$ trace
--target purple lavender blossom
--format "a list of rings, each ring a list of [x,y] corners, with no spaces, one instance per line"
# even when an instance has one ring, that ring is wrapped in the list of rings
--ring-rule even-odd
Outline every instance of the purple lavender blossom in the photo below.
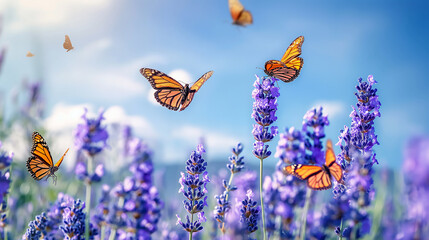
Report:
[[[23,239],[68,239],[75,240],[84,239],[85,225],[85,213],[83,213],[84,206],[85,204],[79,200],[75,200],[71,197],[59,192],[57,201],[46,211],[36,217],[35,220],[29,223],[29,227],[23,237]],[[90,225],[90,240],[97,234],[97,230]]]
[[[298,236],[298,230],[305,231],[306,235],[322,239],[324,237],[323,230],[313,226],[318,226],[320,218],[318,214],[311,209],[307,209],[305,222],[297,221],[294,209],[299,208],[303,208],[306,201],[313,202],[308,206],[314,206],[315,194],[310,193],[306,196],[307,187],[305,182],[287,174],[286,175],[281,171],[286,165],[295,164],[324,164],[324,155],[322,149],[322,140],[325,136],[324,129],[329,123],[327,116],[323,115],[322,108],[316,109],[315,108],[308,111],[304,116],[301,131],[294,128],[286,128],[285,134],[281,132],[275,156],[281,158],[272,177],[266,177],[264,184],[265,204],[267,207],[267,221],[266,225],[269,236],[276,234],[283,239],[292,239]],[[306,224],[305,230],[302,224]]]
[[[253,192],[249,189],[247,193],[247,198],[242,201],[241,216],[241,222],[243,222],[246,227],[247,231],[249,234],[255,232],[258,228],[258,222],[260,209],[257,205],[258,203],[252,199],[254,196]]]
[[[225,233],[226,229],[225,228],[225,221],[226,213],[231,209],[229,198],[230,192],[237,190],[237,186],[231,185],[235,174],[240,172],[244,167],[244,157],[239,156],[243,150],[242,144],[238,142],[237,147],[232,149],[233,155],[229,157],[230,164],[228,162],[227,167],[230,171],[231,175],[228,183],[224,179],[223,182],[224,192],[220,195],[215,195],[217,205],[214,210],[214,216],[215,220],[219,223],[218,226],[222,233]]]
[[[6,235],[5,229],[8,223],[7,215],[6,212],[7,212],[8,200],[6,196],[8,194],[11,182],[10,177],[10,170],[9,168],[12,162],[13,158],[13,153],[7,153],[1,149],[0,154],[0,202],[1,206],[0,211],[0,238],[4,238],[5,233]],[[0,141],[0,149],[2,145]]]
[[[187,221],[183,222],[180,217],[176,215],[178,219],[176,224],[180,224],[191,236],[195,233],[201,231],[203,228],[202,223],[206,221],[203,210],[204,206],[207,206],[207,196],[204,196],[207,192],[206,184],[210,181],[206,170],[207,164],[202,157],[205,150],[200,144],[195,152],[193,151],[186,163],[186,173],[181,172],[181,177],[179,180],[181,187],[178,192],[183,194],[188,200],[183,201],[185,210],[192,216],[190,220],[189,215],[185,216]],[[198,218],[194,222],[194,214],[197,214]],[[202,178],[200,179],[201,174]]]
[[[0,171],[3,170],[11,165],[13,158],[13,153],[8,153],[4,151],[0,151]],[[2,143],[0,141],[0,148],[2,147]]]
[[[81,202],[78,198],[78,200],[74,201],[73,207],[67,207],[63,209],[63,223],[60,227],[64,235],[66,240],[81,240],[85,239],[85,222],[86,214],[82,211],[85,207],[85,203]],[[92,227],[92,224],[90,224],[90,228],[89,239],[94,239],[94,236],[98,234],[97,230]]]
[[[374,198],[375,192],[373,186],[373,181],[372,177],[373,171],[372,166],[377,163],[376,156],[373,150],[374,145],[378,144],[377,137],[373,126],[375,118],[380,116],[379,109],[381,105],[378,99],[377,90],[373,86],[376,82],[370,74],[366,82],[359,79],[356,96],[358,101],[351,114],[352,122],[350,128],[346,127],[340,132],[339,143],[342,152],[336,158],[343,170],[343,180],[345,180],[345,185],[337,182],[334,188],[334,192],[335,198],[323,209],[322,224],[325,228],[332,227],[336,227],[337,233],[342,237],[351,237],[356,238],[361,237],[368,233],[370,229],[370,217],[367,210]],[[343,229],[339,228],[339,223],[342,223]]]
[[[309,163],[314,163],[320,166],[325,163],[324,152],[322,151],[323,147],[323,144],[321,140],[325,137],[324,129],[329,123],[327,116],[323,114],[321,106],[319,109],[314,108],[310,110],[305,114],[302,126],[302,132],[306,135],[305,146],[308,152],[306,156]]]
[[[255,88],[252,93],[252,98],[254,98],[253,109],[252,116],[257,124],[254,124],[252,133],[256,141],[254,144],[254,148],[253,152],[256,157],[262,160],[270,156],[272,154],[268,149],[268,145],[265,145],[265,143],[270,141],[276,136],[278,131],[276,126],[268,127],[272,124],[277,120],[276,114],[277,108],[277,99],[280,95],[277,87],[273,86],[278,79],[269,77],[267,78],[259,78],[258,76],[254,84]]]
[[[271,151],[268,150],[269,145],[265,144],[273,139],[278,133],[278,129],[275,125],[270,127],[277,119],[276,113],[277,109],[277,99],[280,95],[279,90],[275,85],[275,81],[279,80],[273,77],[261,78],[256,76],[257,80],[253,83],[255,88],[252,92],[252,98],[254,98],[253,109],[251,117],[255,119],[256,124],[254,124],[252,133],[255,139],[253,153],[260,161],[260,175],[259,179],[260,191],[260,200],[262,216],[263,238],[264,240],[266,236],[265,215],[263,195],[262,191],[263,179],[263,160],[267,158],[271,155]]]
[[[22,112],[26,118],[34,118],[38,119],[42,117],[44,109],[44,105],[43,100],[41,96],[42,83],[39,79],[39,81],[31,82],[29,83],[25,81],[23,82],[24,86],[24,90],[28,95],[28,100],[22,108]]]
[[[108,133],[101,123],[104,118],[103,115],[104,112],[100,112],[99,116],[95,119],[88,119],[87,116],[88,112],[86,108],[82,118],[84,123],[79,124],[75,132],[75,144],[77,148],[83,150],[92,156],[101,152],[107,145]]]
[[[47,233],[46,229],[48,220],[47,216],[45,212],[44,212],[40,215],[36,216],[34,221],[32,221],[28,224],[28,228],[22,238],[22,239],[33,240],[37,240],[43,238],[44,240],[47,234]]]
[[[125,144],[127,151],[124,152],[132,159],[129,169],[132,173],[132,177],[127,177],[110,190],[107,186],[104,186],[102,196],[97,207],[97,212],[93,218],[97,224],[101,229],[101,235],[107,232],[110,238],[119,239],[150,239],[152,234],[157,230],[157,226],[160,216],[163,203],[160,199],[157,188],[152,185],[152,174],[153,170],[152,157],[152,152],[145,142],[132,136],[130,132]]]
[[[404,206],[404,217],[399,225],[400,227],[395,239],[403,240],[424,239],[429,234],[429,230],[427,227],[427,223],[429,220],[429,215],[427,210],[429,207],[429,188],[428,184],[429,166],[429,137],[416,137],[408,141],[404,153],[404,158],[403,169],[405,184],[405,193],[403,198]]]

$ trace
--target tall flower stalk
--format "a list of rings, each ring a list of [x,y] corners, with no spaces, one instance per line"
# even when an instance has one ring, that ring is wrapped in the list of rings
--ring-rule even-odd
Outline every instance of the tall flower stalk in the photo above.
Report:
[[[96,119],[87,118],[87,108],[85,112],[82,117],[84,123],[79,124],[75,132],[75,143],[78,148],[78,154],[85,153],[87,158],[86,164],[83,162],[79,162],[76,166],[76,172],[79,179],[84,180],[86,187],[86,211],[87,217],[85,221],[86,231],[85,235],[87,240],[89,237],[90,211],[91,209],[91,196],[92,192],[91,189],[92,183],[100,181],[103,174],[104,174],[103,165],[98,165],[94,172],[93,165],[94,157],[102,151],[107,145],[108,133],[101,123],[104,118],[102,111]]]
[[[192,240],[193,234],[202,230],[203,228],[202,223],[206,221],[203,210],[204,206],[207,206],[207,196],[205,196],[207,192],[206,186],[209,181],[208,172],[206,171],[207,163],[202,157],[202,155],[205,151],[202,145],[200,144],[195,151],[192,152],[186,163],[186,173],[181,172],[181,177],[179,180],[181,187],[178,192],[183,194],[187,200],[184,200],[184,209],[191,215],[186,215],[186,222],[183,222],[177,214],[177,224],[181,225],[185,231],[189,232],[189,239]],[[198,219],[194,221],[194,215],[197,214]],[[200,174],[203,177],[200,179]]]
[[[259,183],[260,187],[260,201],[262,213],[263,239],[266,239],[265,213],[264,209],[263,192],[263,160],[267,158],[271,155],[271,151],[268,150],[269,145],[266,143],[271,141],[278,132],[278,128],[275,126],[271,126],[277,119],[276,115],[277,105],[277,99],[280,94],[278,88],[274,86],[277,79],[272,77],[264,77],[260,78],[258,76],[254,84],[255,88],[252,93],[252,98],[254,99],[252,117],[255,120],[256,124],[254,124],[252,133],[255,139],[253,153],[260,161],[260,179]]]
[[[336,233],[341,237],[357,239],[362,237],[370,231],[371,223],[368,208],[374,198],[375,192],[373,186],[373,165],[378,163],[373,147],[378,144],[377,135],[375,135],[374,122],[375,118],[380,116],[379,110],[381,105],[378,99],[377,90],[374,86],[376,82],[370,74],[365,82],[360,78],[356,87],[357,91],[355,94],[358,101],[350,115],[352,122],[350,128],[346,126],[340,132],[339,143],[341,150],[337,157],[337,161],[343,169],[343,179],[346,184],[337,183],[333,190],[335,197],[325,208],[323,212],[322,222],[322,226],[327,227],[336,226]]]
[[[215,207],[214,212],[215,219],[219,224],[219,228],[224,235],[226,231],[225,226],[225,221],[226,213],[230,210],[231,206],[229,199],[230,192],[234,191],[238,188],[232,184],[233,180],[235,174],[240,172],[244,167],[244,160],[243,162],[244,157],[239,156],[243,150],[242,144],[238,143],[236,147],[232,149],[233,155],[229,157],[230,164],[228,162],[227,167],[230,171],[230,177],[228,183],[224,179],[223,182],[224,192],[220,195],[215,196],[218,206]]]

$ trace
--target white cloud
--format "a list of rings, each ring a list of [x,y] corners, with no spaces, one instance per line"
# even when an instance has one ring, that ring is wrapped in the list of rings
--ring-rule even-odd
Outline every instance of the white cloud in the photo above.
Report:
[[[159,106],[161,106],[156,100],[154,96],[154,94],[156,91],[155,89],[151,88],[149,91],[147,97],[148,95],[148,101],[153,104]]]
[[[156,137],[153,128],[149,122],[144,118],[140,116],[132,115],[128,115],[122,107],[118,106],[112,106],[106,110],[104,116],[106,120],[105,123],[108,124],[113,124],[128,125],[132,127],[133,131],[136,135],[144,138],[145,139],[152,139]]]
[[[178,156],[185,156],[190,153],[184,152],[190,149],[195,149],[196,145],[203,140],[205,143],[209,156],[216,156],[228,154],[233,146],[235,146],[239,141],[234,137],[227,134],[216,131],[201,128],[193,126],[186,125],[172,132],[171,136],[174,138],[174,145],[170,146],[165,152],[167,156],[163,156],[168,160],[176,160]],[[179,142],[182,145],[178,145]]]
[[[150,64],[162,62],[164,58],[162,56],[154,54],[132,60],[121,65],[94,67],[90,64],[86,64],[85,58],[76,58],[69,62],[67,68],[62,68],[50,75],[49,78],[54,80],[51,85],[54,89],[57,79],[62,79],[60,90],[55,90],[61,95],[65,95],[78,91],[81,99],[86,99],[94,97],[94,92],[90,90],[96,89],[98,96],[109,96],[109,101],[123,101],[136,96],[144,96],[147,92],[150,86],[143,76],[139,72],[140,68],[144,67]],[[98,44],[106,46],[107,40],[100,40]],[[70,71],[70,68],[79,69],[79,71]]]
[[[60,103],[53,107],[51,114],[44,120],[44,125],[49,135],[45,136],[51,149],[53,156],[61,156],[67,147],[71,148],[67,155],[68,159],[74,159],[76,158],[74,146],[74,131],[79,123],[83,123],[82,116],[84,113],[84,108],[88,109],[87,117],[93,118],[97,116],[100,110],[95,110],[92,105],[68,105]],[[155,139],[155,134],[153,128],[147,120],[142,117],[127,114],[121,106],[113,106],[105,110],[104,115],[105,119],[102,123],[108,127],[108,132],[115,132],[111,127],[128,125],[131,126],[136,136],[142,137],[145,139]],[[70,168],[74,161],[66,161],[63,163]],[[55,139],[55,142],[48,142],[51,138]],[[119,139],[113,139],[113,141],[117,141]]]
[[[318,101],[311,105],[317,108],[319,107],[323,107],[323,113],[328,115],[329,119],[332,119],[339,115],[344,114],[345,112],[346,107],[345,106],[342,102],[338,101],[330,101],[320,100],[322,101]]]
[[[112,40],[109,38],[102,38],[90,43],[83,47],[81,51],[83,55],[81,58],[84,58],[98,55],[100,51],[101,52],[107,49],[112,46]],[[71,39],[72,44],[73,43],[73,39]]]
[[[60,0],[62,1],[54,0],[2,0],[0,4],[0,11],[8,11],[12,17],[12,21],[10,25],[12,30],[19,31],[29,28],[38,28],[58,26],[67,22],[75,20],[73,17],[80,16],[82,11],[89,10],[99,10],[103,6],[107,6],[112,1],[108,0]]]
[[[176,69],[172,71],[168,74],[168,75],[178,81],[185,84],[189,84],[193,82],[191,74],[187,71],[183,69]]]

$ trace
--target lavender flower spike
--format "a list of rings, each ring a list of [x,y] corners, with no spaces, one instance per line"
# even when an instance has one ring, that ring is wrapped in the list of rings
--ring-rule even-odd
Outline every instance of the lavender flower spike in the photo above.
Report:
[[[229,199],[230,192],[237,190],[237,186],[231,185],[235,174],[240,172],[244,167],[244,160],[243,162],[244,157],[239,156],[243,150],[243,147],[241,143],[238,143],[236,148],[233,148],[232,151],[233,155],[229,157],[230,164],[228,162],[227,167],[230,171],[231,175],[228,183],[224,179],[223,182],[224,192],[220,195],[216,195],[215,197],[217,205],[214,210],[214,216],[215,220],[219,223],[218,225],[222,233],[225,233],[226,229],[225,228],[225,217],[226,213],[230,210],[231,206]]]
[[[260,209],[259,211],[259,206],[257,206],[257,202],[252,199],[254,196],[253,192],[250,190],[248,190],[246,196],[248,197],[242,201],[242,207],[240,211],[241,213],[241,222],[243,222],[246,226],[247,230],[249,234],[255,232],[258,228],[257,224],[258,222],[259,215]]]
[[[205,219],[203,210],[204,206],[207,206],[207,196],[204,195],[208,192],[206,186],[209,181],[207,170],[206,172],[207,162],[202,158],[202,154],[205,150],[200,144],[195,152],[193,151],[186,163],[186,173],[181,172],[181,177],[179,180],[181,187],[179,191],[188,199],[183,202],[185,210],[192,216],[189,219],[189,214],[186,218],[186,222],[183,222],[177,214],[178,221],[176,223],[181,225],[189,234],[191,240],[193,233],[201,231],[203,229],[202,222],[205,222]],[[198,214],[198,219],[194,221],[194,214]]]
[[[252,116],[257,124],[254,124],[252,133],[255,139],[253,154],[260,160],[260,179],[259,183],[260,187],[260,192],[262,216],[263,234],[263,239],[266,239],[266,232],[265,219],[262,183],[263,175],[263,160],[271,155],[271,151],[268,150],[269,145],[264,144],[273,139],[278,133],[278,129],[275,125],[270,127],[277,119],[276,113],[277,109],[277,99],[280,95],[279,90],[275,85],[277,79],[273,77],[261,78],[258,77],[254,83],[255,88],[252,93],[252,98],[254,99]]]

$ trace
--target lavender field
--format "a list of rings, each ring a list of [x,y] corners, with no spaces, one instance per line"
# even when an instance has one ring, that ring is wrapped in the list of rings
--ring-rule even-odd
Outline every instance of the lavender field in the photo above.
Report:
[[[358,4],[335,1],[298,3],[279,1],[202,1],[24,0],[1,0],[0,10],[0,239],[121,239],[220,239],[289,239],[298,240],[329,239],[427,239],[429,231],[429,104],[427,77],[429,73],[429,4],[417,1],[412,4],[364,1]],[[166,91],[162,86],[172,84]]]

